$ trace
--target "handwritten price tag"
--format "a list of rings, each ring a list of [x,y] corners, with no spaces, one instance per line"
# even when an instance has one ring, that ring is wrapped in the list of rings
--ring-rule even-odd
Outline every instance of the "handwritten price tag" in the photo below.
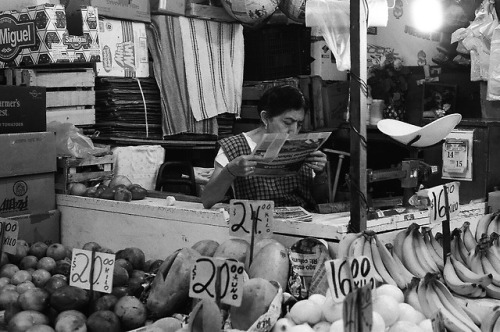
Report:
[[[274,203],[274,201],[261,200],[257,201],[247,200],[230,200],[230,230],[229,235],[237,237],[244,237],[251,235],[252,227],[254,227],[254,235],[263,238],[272,236]]]
[[[85,289],[91,289],[91,272],[93,269],[92,288],[93,290],[107,293],[111,293],[112,290],[113,274],[115,262],[115,255],[106,253],[96,252],[94,253],[94,257],[92,260],[92,251],[77,249],[73,249],[72,254],[72,262],[70,274],[70,285]]]
[[[448,203],[449,209],[450,219],[456,217],[459,212],[459,182],[451,182],[441,186],[437,186],[432,188],[420,190],[417,194],[419,196],[428,196],[430,202],[429,209],[429,218],[431,223],[437,223],[441,222],[446,219],[446,207],[444,194],[445,186],[448,194]]]
[[[345,297],[343,310],[344,332],[370,332],[373,324],[372,317],[373,315],[371,286],[367,285],[354,290]]]
[[[3,252],[12,254],[16,254],[16,247],[18,236],[19,229],[18,225],[18,221],[9,219],[0,218],[1,219],[0,238],[4,237],[3,238],[3,248],[2,246]]]
[[[200,257],[196,262],[191,271],[189,297],[205,299],[212,299],[216,300],[216,292],[219,292],[221,302],[229,305],[239,307],[241,304],[243,289],[243,282],[244,264],[237,261],[208,257]],[[217,285],[220,285],[220,289],[217,291]]]
[[[370,258],[364,256],[354,257],[354,258],[330,260],[325,262],[325,266],[326,270],[329,287],[333,299],[337,302],[342,302],[349,293],[350,293],[355,289],[368,285],[371,289],[375,289],[375,282],[373,269],[373,265]]]

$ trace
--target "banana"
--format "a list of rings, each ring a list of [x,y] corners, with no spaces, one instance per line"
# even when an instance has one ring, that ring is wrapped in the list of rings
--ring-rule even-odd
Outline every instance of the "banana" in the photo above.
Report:
[[[431,272],[425,269],[420,263],[415,250],[416,245],[414,244],[415,238],[412,233],[413,233],[411,229],[407,235],[403,242],[403,256],[402,260],[404,265],[411,273],[420,278],[424,278],[427,272]]]
[[[468,250],[470,252],[477,244],[477,242],[475,238],[470,229],[470,223],[466,221],[463,225],[463,230],[462,234],[463,240],[465,246]]]
[[[461,257],[463,262],[467,262],[469,255],[469,250],[466,248],[464,243],[461,237],[461,233],[460,229],[454,229],[451,235],[455,237],[455,243],[457,250]]]
[[[500,257],[496,255],[495,251],[494,251],[493,247],[490,247],[485,250],[486,255],[488,259],[491,263],[497,272],[500,273]]]
[[[441,272],[444,268],[444,261],[440,255],[436,251],[432,245],[429,238],[429,233],[428,235],[427,231],[423,231],[422,234],[424,242],[431,257],[435,263],[438,267]],[[441,254],[442,256],[442,251]]]
[[[443,244],[443,234],[441,232],[437,232],[434,238],[435,238],[435,239],[439,244],[441,247]]]
[[[414,229],[413,232],[415,249],[416,249],[417,256],[422,266],[426,268],[426,271],[435,273],[439,273],[441,271],[437,265],[430,254],[421,234],[418,229]]]
[[[364,244],[366,240],[364,236],[360,236],[353,241],[349,247],[349,257],[358,257],[362,255],[363,254],[363,250]]]
[[[491,264],[491,263],[487,258],[485,254],[482,254],[480,258],[483,270],[487,273],[491,274],[492,276],[492,283],[497,286],[500,286],[500,273],[497,272]]]
[[[479,242],[482,236],[482,234],[487,234],[488,227],[491,222],[496,215],[492,213],[483,215],[479,220],[478,220],[475,233],[475,237],[477,242]]]
[[[430,228],[425,232],[427,232],[429,239],[430,242],[432,246],[436,252],[442,259],[444,258],[443,249],[442,245],[437,241],[432,232],[432,229]]]
[[[482,320],[480,316],[475,312],[471,310],[470,309],[469,307],[465,306],[461,306],[461,308],[477,326],[481,326]]]
[[[376,244],[374,237],[372,237],[368,240],[371,252],[372,261],[374,265],[376,270],[382,278],[384,282],[395,286],[399,286],[388,271],[383,262],[379,251]]]
[[[468,265],[468,263],[464,261],[460,253],[459,252],[457,245],[457,241],[456,237],[452,237],[451,241],[450,242],[450,251],[451,255],[465,265]]]
[[[492,312],[488,315],[486,316],[482,323],[481,328],[481,332],[494,332],[498,331],[499,324],[498,324],[500,316],[500,310],[497,309]]]
[[[422,310],[421,312],[423,313],[425,317],[430,319],[433,315],[434,311],[431,310],[428,299],[426,293],[427,288],[427,284],[425,283],[423,277],[419,282],[417,290],[417,294],[420,306]]]
[[[419,300],[417,291],[419,283],[419,279],[418,278],[414,278],[411,282],[406,289],[404,293],[404,302],[405,302],[409,304],[418,311],[423,313],[423,309],[421,308]]]
[[[487,285],[489,286],[484,287],[488,296],[495,299],[500,299],[500,287],[493,284]]]
[[[489,224],[487,229],[486,234],[490,235],[490,234],[494,233],[498,233],[498,215],[496,215]]]
[[[478,274],[484,274],[485,272],[483,269],[480,257],[481,256],[481,252],[476,248],[474,252],[472,253],[471,254],[469,260],[469,266],[470,270]]]
[[[403,244],[406,237],[406,234],[407,230],[403,230],[399,232],[398,232],[395,237],[393,241],[393,254],[395,254],[401,259],[399,260],[403,260]]]
[[[472,297],[473,292],[477,297],[478,291],[478,285],[474,283],[462,281],[458,276],[452,263],[450,258],[448,257],[445,264],[443,272],[444,281],[451,291],[459,295],[468,296],[466,297]]]
[[[376,256],[379,256],[383,264],[387,271],[399,288],[403,289],[406,288],[409,282],[405,277],[402,270],[400,270],[392,256],[383,243],[382,243],[375,234],[372,241],[372,255],[376,260]],[[375,246],[375,250],[379,253],[374,253],[374,248]],[[376,269],[378,267],[375,265]]]
[[[374,259],[371,252],[371,246],[370,244],[371,240],[371,236],[369,236],[365,235],[365,241],[364,243],[362,255],[368,257],[374,263]],[[382,284],[385,282],[383,278],[380,274],[375,268],[373,271],[375,280],[378,284]]]
[[[492,274],[484,274],[486,273],[481,274],[474,272],[457,260],[454,257],[450,256],[450,260],[454,267],[458,277],[463,281],[473,283],[480,285],[484,287],[492,283],[492,278],[493,278]]]
[[[362,236],[362,233],[346,233],[340,241],[338,247],[337,254],[337,258],[341,259],[349,256],[349,249],[354,240]]]
[[[407,283],[411,282],[412,279],[416,277],[416,276],[409,271],[404,265],[401,260],[397,255],[392,252],[392,256],[398,268],[403,274],[404,275],[407,282]],[[387,244],[386,247],[387,249]]]
[[[438,296],[441,302],[447,310],[448,310],[456,317],[465,324],[468,325],[472,323],[476,327],[481,324],[480,318],[475,314],[471,313],[472,317],[465,311],[463,309],[450,292],[442,282],[438,280],[433,280],[432,284],[428,287],[432,287]]]

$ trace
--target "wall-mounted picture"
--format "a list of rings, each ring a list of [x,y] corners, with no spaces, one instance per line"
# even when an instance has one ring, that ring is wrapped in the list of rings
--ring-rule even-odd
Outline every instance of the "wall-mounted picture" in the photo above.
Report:
[[[423,118],[434,119],[456,112],[456,104],[457,100],[458,86],[453,84],[446,84],[433,82],[429,82],[423,84]]]

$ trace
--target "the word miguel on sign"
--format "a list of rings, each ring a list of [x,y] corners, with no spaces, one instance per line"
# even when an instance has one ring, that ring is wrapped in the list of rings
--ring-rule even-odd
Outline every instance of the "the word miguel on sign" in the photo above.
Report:
[[[416,194],[419,196],[427,196],[429,200],[429,219],[431,223],[439,223],[446,219],[446,210],[449,206],[449,217],[452,218],[458,216],[459,212],[459,182],[455,181],[443,185],[421,190]],[[448,200],[448,205],[447,207],[445,196],[445,189]]]
[[[16,254],[16,248],[19,230],[18,221],[4,218],[0,218],[0,235],[1,243],[3,243],[2,252],[13,254]]]
[[[239,307],[241,304],[243,289],[244,264],[234,260],[227,260],[220,258],[202,257],[197,259],[191,271],[190,281],[189,296],[193,298],[208,299],[212,299],[219,303],[224,303],[233,306]]]
[[[17,19],[13,15],[7,14],[0,14],[0,61],[6,62],[10,62],[14,60],[23,48],[28,48],[33,46],[36,44],[35,27],[35,21],[22,21]]]
[[[230,208],[229,212],[230,218],[230,235],[237,237],[246,237],[252,235],[252,228],[254,237],[266,238],[272,236],[274,203],[274,201],[264,200],[233,200],[230,201]]]
[[[373,268],[373,264],[370,258],[363,256],[341,259],[330,260],[325,262],[325,265],[329,287],[333,299],[341,303],[349,293],[358,288],[367,286],[371,289],[375,289],[375,282]]]
[[[79,249],[73,249],[72,254],[72,259],[69,284],[76,287],[107,293],[111,293],[112,289],[114,265],[115,265],[115,255],[113,254],[104,253]]]

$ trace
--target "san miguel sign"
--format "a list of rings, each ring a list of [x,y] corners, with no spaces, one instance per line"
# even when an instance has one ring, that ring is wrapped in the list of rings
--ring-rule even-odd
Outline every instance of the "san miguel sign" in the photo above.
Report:
[[[14,60],[23,48],[34,46],[36,44],[35,27],[34,21],[29,21],[23,22],[19,21],[13,16],[9,14],[0,14],[0,61],[7,62]]]

